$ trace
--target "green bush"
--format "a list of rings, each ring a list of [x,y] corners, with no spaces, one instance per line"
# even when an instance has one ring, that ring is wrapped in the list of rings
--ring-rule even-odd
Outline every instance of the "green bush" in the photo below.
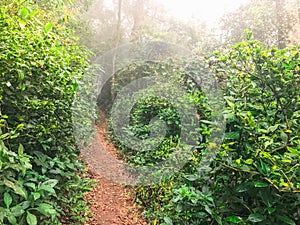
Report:
[[[116,138],[114,133],[112,133],[113,140],[126,160],[136,166],[152,165],[161,161],[169,157],[180,145],[179,137],[183,129],[187,129],[182,124],[182,118],[180,118],[180,113],[176,110],[180,109],[182,114],[186,116],[194,117],[196,122],[197,116],[205,120],[209,114],[209,110],[205,105],[206,99],[196,84],[195,79],[199,74],[188,74],[191,72],[185,68],[188,63],[197,65],[199,68],[202,66],[200,62],[194,59],[187,59],[180,61],[169,59],[162,62],[154,62],[136,63],[129,65],[116,73],[114,82],[114,88],[115,96],[127,85],[134,82],[135,87],[139,88],[138,94],[139,98],[134,104],[130,112],[128,126],[124,127],[123,121],[115,127],[126,130],[129,138],[135,137],[141,140],[151,139],[154,143],[158,143],[156,147],[143,145],[143,149],[136,149],[121,143],[118,136]],[[164,121],[165,125],[165,136],[163,140],[159,141],[161,137],[162,133],[159,134],[157,138],[150,132],[163,132],[158,129],[159,124],[152,121],[153,117],[154,118]],[[203,133],[196,136],[200,145],[205,134]],[[157,80],[152,84],[147,87],[147,82],[150,84],[151,79]],[[194,112],[190,109],[189,105],[196,106]],[[100,108],[103,102],[104,107],[109,105],[100,100]],[[197,132],[193,129],[198,129],[195,125],[189,132]],[[179,96],[176,92],[184,92],[184,94]],[[143,77],[150,80],[137,80]],[[203,125],[203,130],[209,126]],[[195,149],[199,146],[193,146]],[[118,113],[124,113],[124,109],[123,111]]]
[[[48,21],[54,19],[52,11],[42,9],[29,1],[8,1],[0,7],[0,95],[0,106],[3,119],[1,123],[1,146],[0,195],[5,197],[0,203],[1,214],[0,223],[11,224],[58,224],[62,221],[70,223],[77,221],[84,221],[83,216],[87,209],[83,200],[84,192],[91,187],[91,181],[81,178],[85,170],[83,164],[78,159],[79,152],[74,143],[71,108],[74,96],[81,79],[89,67],[87,59],[89,53],[79,46],[70,31],[66,29],[64,24],[57,21]],[[18,131],[18,137],[12,138],[17,135],[10,129],[15,127]]]
[[[224,113],[227,120],[227,132],[217,162],[223,167],[221,171],[223,175],[218,177],[220,184],[216,183],[215,189],[223,192],[222,198],[218,198],[219,204],[223,201],[224,215],[229,220],[236,221],[241,224],[296,224],[300,222],[299,199],[300,184],[299,180],[300,138],[299,120],[300,106],[300,94],[299,87],[300,83],[299,50],[297,46],[281,50],[275,48],[267,49],[254,39],[236,44],[230,51],[223,54],[216,53],[211,63],[220,81],[224,83],[224,90],[227,107]],[[230,173],[232,178],[230,182],[224,175]]]
[[[300,79],[299,46],[290,47],[281,51],[275,48],[267,49],[263,47],[261,43],[251,39],[237,44],[224,53],[217,52],[207,59],[223,90],[226,103],[223,113],[226,120],[226,131],[216,158],[204,168],[201,162],[204,147],[196,150],[189,161],[180,172],[158,184],[154,184],[148,187],[136,187],[136,193],[137,202],[146,208],[145,214],[151,223],[164,225],[199,224],[221,224],[225,225],[236,224],[280,225],[284,224],[295,225],[300,223],[300,175],[300,106]],[[210,133],[212,128],[208,126],[206,133]],[[207,120],[211,119],[208,115]]]

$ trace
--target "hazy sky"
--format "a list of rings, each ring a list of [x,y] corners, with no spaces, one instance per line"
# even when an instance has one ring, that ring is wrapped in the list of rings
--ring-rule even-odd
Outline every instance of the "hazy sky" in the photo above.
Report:
[[[175,16],[180,19],[188,19],[192,17],[206,20],[210,23],[214,23],[225,11],[230,11],[236,9],[240,5],[250,0],[157,0],[157,2],[163,3],[173,16]]]

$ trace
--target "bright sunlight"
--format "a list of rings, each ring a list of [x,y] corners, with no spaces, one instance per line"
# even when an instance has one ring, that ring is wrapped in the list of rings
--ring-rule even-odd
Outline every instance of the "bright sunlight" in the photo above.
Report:
[[[226,12],[232,11],[237,8],[243,3],[244,3],[250,0],[192,0],[157,0],[164,4],[167,10],[169,10],[172,15],[179,19],[187,20],[193,18],[199,20],[204,20],[211,24],[215,24],[218,18],[219,18]]]

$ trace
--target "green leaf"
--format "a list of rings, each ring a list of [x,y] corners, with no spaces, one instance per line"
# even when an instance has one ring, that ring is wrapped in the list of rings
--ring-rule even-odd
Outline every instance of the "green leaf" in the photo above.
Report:
[[[270,170],[270,168],[264,161],[260,159],[259,161],[255,163],[256,167],[257,167],[258,171],[264,175],[268,175]]]
[[[55,215],[56,215],[56,210],[50,205],[45,203],[41,203],[41,205],[40,203],[37,209],[39,212],[46,216]]]
[[[37,220],[36,216],[27,211],[27,213],[26,220],[29,225],[37,225]]]
[[[254,187],[262,188],[267,187],[268,187],[268,184],[267,184],[263,182],[254,182]]]
[[[285,142],[287,142],[288,138],[288,135],[284,132],[282,131],[280,134],[281,139]]]
[[[24,201],[20,203],[16,206],[14,207],[19,207],[24,210],[28,209],[30,206],[31,202],[29,201]]]
[[[36,187],[35,183],[27,182],[29,183],[26,183],[23,185],[31,188],[34,190],[36,189]]]
[[[24,126],[24,124],[22,122],[21,124],[18,124],[17,128],[16,126],[16,130],[22,130]]]
[[[50,186],[46,185],[41,185],[39,188],[39,190],[43,190],[48,192],[52,194],[56,194],[55,190]]]
[[[27,23],[25,21],[19,20],[19,25],[21,29],[24,29]]]
[[[10,214],[10,216],[9,214],[7,218],[11,225],[18,225],[17,222],[17,221],[16,217]]]
[[[4,195],[4,202],[6,206],[7,210],[9,208],[12,202],[12,198],[10,194],[7,192],[5,192]]]
[[[277,125],[272,126],[271,125],[268,129],[269,132],[273,132],[278,129],[279,125],[280,124],[275,124]]]
[[[3,180],[4,185],[5,185],[10,188],[12,189],[16,188],[15,187],[14,183],[10,181],[5,178]]]
[[[51,22],[47,24],[46,24],[44,28],[45,32],[48,33],[50,32],[54,24]]]
[[[185,178],[190,181],[194,181],[200,178],[198,177],[200,176],[189,174],[183,176],[185,177]]]
[[[227,97],[225,98],[226,102],[230,108],[234,108],[234,104],[231,100],[233,99],[229,100],[229,97]]]
[[[256,223],[261,222],[265,220],[265,218],[262,214],[256,213],[252,213],[254,214],[250,214],[248,218],[249,221]]]
[[[42,183],[42,185],[49,186],[53,188],[55,185],[56,187],[56,185],[58,182],[58,180],[54,179],[50,179]]]
[[[286,224],[291,225],[296,225],[296,224],[293,220],[288,217],[285,216],[277,215],[278,220],[279,219]]]
[[[250,182],[246,182],[248,183],[244,183],[237,185],[237,186],[235,190],[240,193],[249,191],[253,186],[254,185]]]
[[[263,189],[259,191],[259,195],[264,203],[267,207],[271,207],[274,203],[274,201],[272,195],[268,190],[269,189]]]
[[[248,159],[244,161],[246,162],[245,163],[249,165],[251,165],[253,163],[253,159]]]
[[[22,206],[20,204],[11,208],[11,213],[16,217],[18,217],[24,214],[25,212]]]
[[[22,144],[19,144],[18,150],[18,154],[21,155],[25,154],[24,153],[24,148]]]
[[[173,225],[173,224],[172,220],[168,217],[164,217],[164,219],[165,223],[169,225]]]
[[[224,139],[233,139],[237,140],[238,139],[240,134],[238,133],[240,132],[226,132],[224,135]]]
[[[14,185],[14,189],[13,187],[15,193],[25,198],[26,200],[27,197],[25,192],[23,188],[18,184]]]
[[[204,205],[206,206],[204,207],[207,212],[211,215],[213,215],[213,213],[209,206],[208,205]]]
[[[36,200],[40,198],[41,196],[41,194],[37,192],[33,192],[31,193],[34,198],[34,200]]]
[[[275,212],[277,210],[275,208],[271,207],[268,208],[268,213],[271,214]]]
[[[29,14],[29,10],[25,8],[23,8],[20,10],[20,14],[22,18],[26,18]]]
[[[232,223],[239,223],[241,220],[241,218],[236,216],[228,216],[230,217],[226,217],[225,220]]]

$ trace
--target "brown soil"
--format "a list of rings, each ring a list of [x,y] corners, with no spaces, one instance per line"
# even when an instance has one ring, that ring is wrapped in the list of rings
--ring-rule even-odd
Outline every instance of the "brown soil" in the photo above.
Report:
[[[90,208],[90,210],[93,214],[93,218],[87,218],[85,225],[145,225],[147,224],[145,220],[141,215],[133,198],[134,190],[132,187],[122,185],[114,181],[119,180],[124,180],[127,184],[130,180],[130,176],[125,170],[121,160],[118,156],[114,145],[107,141],[107,122],[104,113],[100,112],[100,122],[96,128],[97,133],[95,139],[89,147],[82,150],[82,156],[86,159],[87,167],[92,178],[99,183],[86,195],[86,200]]]

